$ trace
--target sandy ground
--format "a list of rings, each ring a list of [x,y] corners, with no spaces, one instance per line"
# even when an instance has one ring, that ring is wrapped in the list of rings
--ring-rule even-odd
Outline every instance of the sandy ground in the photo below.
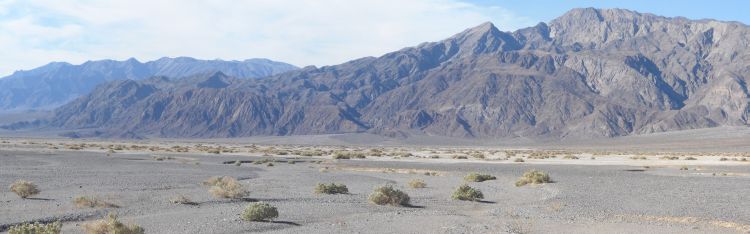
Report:
[[[64,233],[82,233],[81,224],[97,219],[110,212],[118,214],[123,221],[140,224],[149,233],[236,233],[259,232],[284,233],[750,233],[750,165],[747,152],[687,152],[573,151],[548,151],[475,147],[391,147],[267,145],[246,145],[233,143],[209,144],[170,142],[140,142],[13,138],[0,141],[0,231],[22,222],[60,220],[64,221]],[[210,176],[234,176],[251,191],[245,199],[233,200],[213,198],[200,183]],[[377,206],[366,201],[374,187],[389,183],[411,195],[413,207]],[[480,202],[450,200],[453,189],[464,183],[463,177],[471,171],[492,174],[498,179],[468,184],[481,190],[486,197]],[[249,222],[239,219],[243,208],[255,201],[265,201],[279,208],[280,216],[273,222]],[[531,168],[549,172],[554,183],[519,187],[513,186],[516,179]],[[31,199],[21,199],[7,189],[17,179],[33,180],[43,191]],[[321,195],[312,193],[316,183],[340,182],[348,186],[350,195]],[[73,198],[81,195],[98,197],[120,208],[75,208]],[[365,152],[367,158],[332,160],[333,151]],[[197,205],[170,204],[169,199],[176,195],[188,195]],[[416,177],[428,183],[424,189],[410,188],[405,184]],[[321,156],[298,156],[293,153],[318,149],[329,153]],[[260,159],[278,160],[272,165],[250,163]],[[168,152],[178,146],[190,148],[185,152]],[[371,156],[373,148],[382,151],[384,156]],[[471,156],[482,152],[484,159]],[[226,150],[219,153],[208,153],[215,149]],[[238,167],[233,162],[238,160],[244,162]]]

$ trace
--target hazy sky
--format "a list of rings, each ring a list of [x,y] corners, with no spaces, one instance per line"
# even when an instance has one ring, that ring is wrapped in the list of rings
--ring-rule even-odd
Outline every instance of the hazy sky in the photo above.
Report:
[[[88,60],[109,59],[121,60],[134,57],[142,61],[154,60],[160,57],[188,56],[205,59],[243,60],[249,58],[267,58],[297,65],[333,65],[364,56],[376,56],[426,41],[436,41],[486,21],[491,21],[502,30],[508,31],[548,21],[575,7],[623,8],[669,16],[684,16],[690,18],[710,18],[739,21],[747,24],[750,20],[746,1],[713,1],[711,5],[703,1],[647,1],[629,0],[625,1],[539,0],[476,1],[460,0],[257,0],[236,1],[155,0],[0,0],[0,76],[5,76],[16,70],[29,69],[55,61],[64,61],[78,64]]]

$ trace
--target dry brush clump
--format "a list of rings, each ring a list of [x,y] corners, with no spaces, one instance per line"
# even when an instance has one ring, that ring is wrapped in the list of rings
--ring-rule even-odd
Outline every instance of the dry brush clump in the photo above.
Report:
[[[366,156],[364,152],[354,151],[338,151],[334,153],[333,158],[334,159],[343,159],[362,158],[366,158]]]
[[[75,198],[74,199],[74,203],[77,208],[117,208],[120,207],[116,205],[105,201],[99,198],[90,196],[79,196]]]
[[[54,222],[45,224],[37,223],[25,223],[8,228],[8,234],[60,234],[62,227],[62,223],[58,221]]]
[[[473,188],[466,184],[459,186],[454,192],[451,197],[451,198],[455,200],[474,201],[478,201],[484,198],[483,193],[477,189]]]
[[[579,157],[572,155],[566,155],[562,158],[564,159],[568,159],[575,160],[579,159]]]
[[[410,181],[409,180],[408,185],[412,188],[425,188],[427,185],[424,180],[420,179],[414,179]]]
[[[257,202],[247,206],[241,215],[241,219],[248,221],[257,221],[272,220],[278,217],[278,212],[277,208],[266,203],[261,202]]]
[[[15,193],[20,197],[25,199],[29,197],[40,193],[40,191],[36,185],[32,182],[24,180],[19,180],[15,182],[10,186],[10,190]]]
[[[386,185],[375,188],[374,192],[369,195],[368,199],[371,203],[379,205],[404,206],[408,206],[409,204],[410,198],[407,194],[402,191],[395,189],[390,185]]]
[[[103,219],[83,224],[82,226],[86,234],[145,234],[145,229],[135,224],[125,224],[119,221],[117,216],[113,214],[109,214],[108,216]]]
[[[473,172],[475,173],[471,173],[464,177],[464,178],[466,181],[475,182],[481,182],[489,180],[495,180],[496,178],[497,177],[487,174],[481,174],[477,173]]]
[[[246,196],[248,192],[245,187],[238,181],[235,178],[227,176],[222,177],[212,177],[207,180],[203,182],[203,185],[210,186],[209,191],[214,197],[220,198],[224,198],[237,199]]]
[[[523,186],[529,184],[540,184],[552,182],[551,181],[549,174],[545,172],[537,170],[532,170],[524,173],[523,176],[514,184],[518,187]]]
[[[170,202],[176,204],[197,205],[196,204],[198,203],[193,202],[190,198],[190,197],[183,195],[177,195],[169,199]]]
[[[343,184],[339,184],[331,183],[330,184],[318,183],[315,188],[315,193],[320,194],[348,194],[348,190],[347,186]]]

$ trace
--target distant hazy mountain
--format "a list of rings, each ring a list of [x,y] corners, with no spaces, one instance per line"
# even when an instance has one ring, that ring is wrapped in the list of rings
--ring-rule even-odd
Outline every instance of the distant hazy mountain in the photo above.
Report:
[[[155,61],[142,63],[134,59],[123,61],[105,60],[91,61],[78,65],[57,62],[27,71],[19,71],[7,77],[0,79],[0,110],[46,109],[56,107],[83,95],[88,94],[95,86],[108,81],[126,79],[138,80],[154,76],[182,77],[199,73],[218,71],[240,78],[254,78],[268,76],[296,69],[294,65],[263,59],[251,59],[243,61],[201,60],[186,57],[170,58],[165,57]]]
[[[309,67],[260,80],[240,80],[221,73],[196,76],[189,82],[156,78],[144,81],[115,81],[57,110],[50,126],[73,129],[99,128],[105,136],[153,135],[167,137],[231,137],[257,135],[319,134],[353,132],[369,132],[387,135],[420,134],[462,137],[586,137],[613,136],[729,125],[746,127],[750,122],[748,83],[750,74],[750,27],[739,23],[664,17],[617,9],[589,9],[573,10],[550,22],[512,32],[502,32],[488,22],[467,30],[447,39],[400,50],[377,58],[368,57],[338,65],[319,68]]]

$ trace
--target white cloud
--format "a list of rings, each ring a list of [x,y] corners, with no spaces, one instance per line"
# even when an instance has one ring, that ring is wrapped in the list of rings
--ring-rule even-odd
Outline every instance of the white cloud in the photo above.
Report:
[[[361,0],[357,1],[335,0],[176,1],[164,0],[139,1],[129,0],[96,1],[78,0],[69,1],[49,0],[32,0],[24,3],[0,0],[0,50],[5,51],[0,57],[0,75],[19,69],[29,69],[55,60],[76,63],[104,58],[121,59],[135,57],[141,60],[150,60],[165,56],[189,56],[206,59],[241,59],[262,57],[299,65],[331,65],[366,56],[376,56],[426,41],[436,41],[486,21],[492,21],[502,30],[512,30],[535,23],[526,18],[518,16],[500,7],[483,7],[456,0]],[[2,18],[9,12],[23,12],[19,17]]]

